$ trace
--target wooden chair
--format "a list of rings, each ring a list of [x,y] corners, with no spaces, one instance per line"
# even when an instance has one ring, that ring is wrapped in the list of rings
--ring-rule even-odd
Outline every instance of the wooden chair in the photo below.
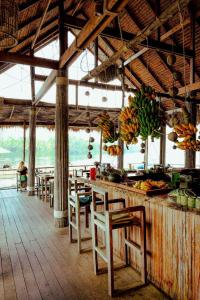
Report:
[[[68,190],[68,204],[69,226],[69,239],[71,243],[75,240],[73,240],[73,234],[72,236],[73,227],[77,232],[77,239],[78,251],[80,254],[82,250],[81,245],[81,241],[86,240],[81,238],[81,221],[80,219],[81,215],[81,211],[85,212],[85,227],[88,228],[89,226],[89,222],[90,204],[92,200],[91,188],[83,183],[79,182],[76,180],[69,179]],[[73,215],[75,215],[75,223],[73,220]]]
[[[94,271],[96,275],[99,274],[98,255],[107,263],[108,267],[108,294],[113,297],[115,292],[114,287],[114,272],[113,249],[113,230],[124,228],[125,242],[125,259],[126,265],[129,265],[128,247],[135,248],[136,244],[127,238],[127,233],[126,229],[132,226],[136,226],[140,228],[141,240],[140,250],[141,254],[141,279],[143,283],[147,284],[147,276],[146,245],[146,223],[145,206],[138,206],[125,208],[114,210],[108,210],[108,205],[113,201],[108,199],[108,193],[104,190],[97,187],[93,187],[92,194],[92,207],[91,212],[92,222],[92,235],[93,249]],[[98,228],[104,232],[106,239],[106,253],[104,253],[102,249],[99,245],[98,234]],[[103,196],[104,200],[104,211],[97,211],[97,207],[96,202],[99,196],[97,197],[99,194]],[[140,212],[140,218],[136,217],[133,213],[137,213]]]

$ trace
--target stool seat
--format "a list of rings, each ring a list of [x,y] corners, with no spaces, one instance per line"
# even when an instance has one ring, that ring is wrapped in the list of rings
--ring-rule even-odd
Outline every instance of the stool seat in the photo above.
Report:
[[[80,205],[82,206],[86,205],[90,205],[90,204],[92,200],[92,195],[87,195],[89,196],[83,196],[79,197]]]

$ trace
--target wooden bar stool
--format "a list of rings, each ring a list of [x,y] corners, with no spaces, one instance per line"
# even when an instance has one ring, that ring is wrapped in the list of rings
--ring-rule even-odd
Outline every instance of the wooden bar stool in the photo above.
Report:
[[[108,267],[108,293],[110,296],[114,296],[114,272],[113,249],[113,230],[123,228],[125,229],[125,257],[126,265],[129,265],[128,251],[127,247],[133,248],[137,246],[132,241],[127,238],[127,234],[126,229],[132,226],[136,226],[140,228],[141,243],[140,247],[141,257],[141,279],[144,284],[148,283],[147,282],[147,276],[146,245],[146,223],[145,206],[138,206],[125,208],[109,211],[108,208],[108,203],[111,203],[112,200],[108,201],[108,193],[104,190],[94,187],[92,191],[92,207],[91,211],[92,225],[93,258],[94,262],[94,271],[96,275],[99,273],[98,259],[98,255],[107,263]],[[106,239],[106,253],[104,253],[102,249],[99,245],[98,234],[98,228],[104,232]],[[105,203],[105,211],[97,211],[97,207],[96,202],[98,193],[104,197]],[[140,213],[140,219],[132,213]]]
[[[74,180],[69,179],[68,205],[69,225],[69,237],[71,244],[74,240],[72,235],[73,227],[77,232],[77,239],[78,251],[80,254],[83,249],[82,250],[81,243],[82,241],[88,239],[82,239],[81,236],[81,222],[80,218],[82,210],[84,212],[85,210],[85,228],[89,227],[90,204],[92,200],[91,188],[83,183],[82,183],[77,180],[72,181]],[[73,215],[75,215],[75,223],[73,220]]]
[[[49,182],[49,199],[50,199],[49,203],[51,208],[54,207],[54,179],[50,179]]]

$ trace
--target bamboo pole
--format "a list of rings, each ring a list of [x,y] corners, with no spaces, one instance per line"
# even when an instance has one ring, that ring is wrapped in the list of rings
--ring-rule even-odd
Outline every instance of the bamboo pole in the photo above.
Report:
[[[29,156],[28,175],[28,195],[30,196],[34,195],[35,191],[35,162],[36,142],[36,109],[35,107],[31,107],[30,111],[29,124],[30,129],[29,130]],[[35,99],[35,86],[34,79],[35,69],[32,65],[30,68],[31,82],[31,87],[32,99],[32,103]],[[31,56],[33,56],[34,52],[32,50],[31,52]]]
[[[195,7],[195,3],[192,3],[191,1],[189,8],[191,23],[191,47],[195,54],[195,14],[196,12]],[[185,153],[185,168],[195,168],[196,162],[196,152],[192,150],[186,150]],[[195,103],[188,103],[188,107],[190,112],[191,120],[194,125],[196,125],[197,109],[197,107]],[[195,55],[194,57],[190,59],[190,84],[193,84],[195,81]],[[196,138],[195,135],[194,138]]]
[[[22,159],[25,163],[26,157],[26,152],[25,154],[26,148],[26,122],[24,122],[23,125],[23,159]]]
[[[29,155],[28,174],[28,195],[30,196],[34,195],[35,187],[35,152],[36,134],[36,109],[37,108],[33,107],[30,109],[29,130]]]

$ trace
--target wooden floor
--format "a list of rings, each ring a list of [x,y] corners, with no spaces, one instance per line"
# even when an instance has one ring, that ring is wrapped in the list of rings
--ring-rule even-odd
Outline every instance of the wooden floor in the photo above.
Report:
[[[76,244],[69,244],[67,233],[67,229],[55,229],[53,225],[52,211],[49,207],[49,205],[42,202],[35,197],[27,197],[25,192],[17,192],[14,190],[0,190],[0,300],[7,299],[13,300],[16,299],[59,299],[85,299],[89,300],[100,299],[110,299],[107,295],[107,274],[95,276],[93,272],[92,253],[90,252],[78,255],[76,249]],[[132,291],[115,298],[116,299],[132,299],[136,300],[143,299],[149,300],[168,299],[150,284],[136,291]],[[116,277],[117,285],[121,284],[125,287],[127,283],[138,284],[138,274],[128,268],[116,272]]]

